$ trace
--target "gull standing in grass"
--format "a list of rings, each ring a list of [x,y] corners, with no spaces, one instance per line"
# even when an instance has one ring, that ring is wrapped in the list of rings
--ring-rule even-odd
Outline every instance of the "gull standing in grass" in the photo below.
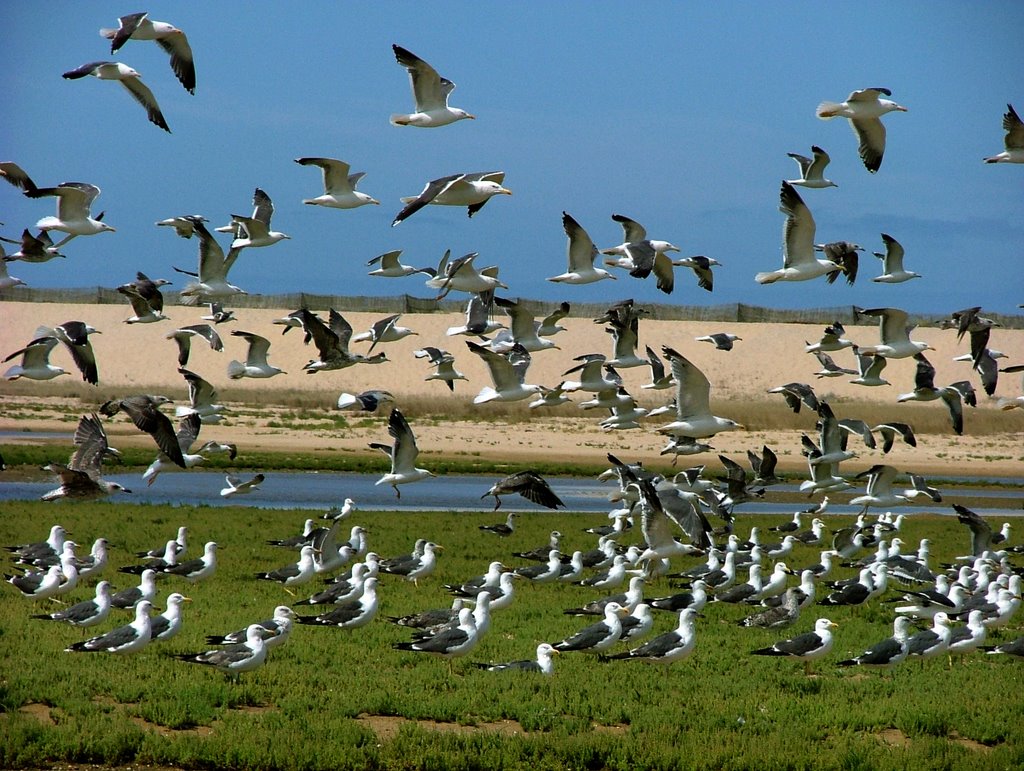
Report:
[[[166,610],[161,614],[151,618],[151,642],[161,642],[169,640],[178,634],[183,624],[182,607],[184,602],[191,602],[191,598],[176,592],[168,596]]]
[[[474,649],[480,641],[472,609],[462,608],[459,612],[458,625],[444,628],[433,636],[418,639],[411,642],[399,642],[392,645],[394,649],[418,652],[431,653],[448,659],[450,675],[452,671],[451,658],[464,656]]]
[[[133,622],[127,625],[116,628],[98,636],[74,644],[65,649],[68,652],[106,652],[118,654],[132,653],[146,646],[151,640],[151,627],[150,612],[152,608],[151,601],[143,600],[135,607],[135,618]]]
[[[350,174],[350,165],[343,161],[331,158],[311,157],[294,159],[297,164],[308,166],[317,166],[322,170],[324,190],[323,194],[311,199],[303,199],[302,203],[340,209],[351,209],[370,204],[379,205],[379,201],[370,196],[354,189],[366,172]]]
[[[313,558],[314,547],[310,545],[303,545],[300,550],[299,562],[269,571],[257,572],[254,577],[261,580],[276,581],[286,588],[306,583],[312,579],[315,573]]]
[[[101,36],[111,41],[111,54],[116,53],[128,40],[155,41],[170,57],[171,68],[182,85],[189,93],[194,94],[196,83],[196,78],[192,51],[185,33],[167,22],[151,20],[146,12],[125,15],[118,18],[118,29],[104,28],[98,32]]]
[[[833,643],[832,628],[839,626],[825,617],[816,621],[814,631],[802,634],[796,637],[778,642],[769,647],[751,651],[754,655],[777,656],[788,656],[797,658],[803,661],[806,674],[810,675],[810,666],[813,661],[826,655],[831,651]]]
[[[95,597],[78,603],[60,611],[48,614],[33,615],[31,618],[66,622],[81,629],[97,625],[106,619],[111,609],[111,587],[109,581],[101,581],[96,585]]]
[[[375,618],[379,607],[379,602],[377,589],[378,579],[374,577],[369,577],[364,580],[362,594],[357,598],[335,603],[331,610],[315,616],[298,616],[294,619],[300,624],[307,625],[333,626],[342,629],[356,629],[367,625]]]
[[[382,451],[391,458],[391,470],[375,483],[376,485],[387,484],[393,487],[396,493],[396,498],[400,499],[401,495],[398,485],[413,483],[437,476],[428,470],[414,467],[419,453],[414,434],[402,412],[394,407],[389,416],[388,434],[395,440],[392,447],[378,443],[371,443],[369,447]]]
[[[616,279],[616,275],[594,265],[595,260],[599,252],[585,229],[572,217],[567,213],[563,211],[563,227],[568,238],[568,266],[566,272],[546,279],[553,282],[583,285],[596,282],[605,279]]]
[[[238,674],[256,669],[264,664],[267,656],[267,649],[263,637],[263,628],[257,624],[253,624],[248,627],[245,642],[225,648],[198,653],[174,654],[175,658],[188,662],[211,666],[229,674]]]
[[[634,660],[668,664],[685,658],[693,652],[696,643],[695,630],[695,619],[698,614],[696,609],[688,608],[680,611],[676,629],[660,634],[642,645],[625,652],[610,655],[606,658],[613,660]]]
[[[894,620],[894,635],[870,647],[862,655],[838,662],[838,666],[846,667],[860,665],[886,668],[895,666],[905,660],[909,654],[909,637],[908,630],[911,624],[911,618],[900,616]]]
[[[409,75],[415,104],[415,112],[408,114],[392,114],[389,121],[392,125],[430,128],[443,126],[465,119],[475,119],[475,116],[461,109],[448,106],[448,97],[455,88],[455,83],[441,76],[431,65],[403,47],[393,43],[392,48],[398,63],[406,69]]]
[[[561,652],[574,651],[590,653],[601,653],[610,648],[619,640],[622,632],[622,618],[629,614],[629,611],[617,602],[613,601],[605,605],[603,613],[604,619],[588,626],[574,634],[557,643],[553,647]]]
[[[816,226],[813,216],[794,187],[783,180],[780,195],[780,211],[786,215],[783,233],[783,268],[775,271],[757,273],[754,280],[760,284],[770,284],[779,281],[805,281],[842,270],[841,266],[828,259],[820,259],[815,256],[814,241]]]
[[[5,580],[21,592],[23,596],[34,600],[47,599],[56,596],[59,592],[63,578],[62,567],[58,565],[53,565],[44,571],[37,571],[20,574],[5,574]]]
[[[823,120],[839,117],[848,118],[859,143],[858,152],[866,168],[872,173],[877,172],[881,165],[886,143],[886,129],[880,118],[887,113],[895,111],[907,112],[907,108],[887,99],[881,99],[880,95],[891,96],[891,92],[888,88],[875,87],[852,92],[843,103],[824,101],[816,108],[816,115]]]
[[[77,68],[63,73],[63,79],[78,79],[88,76],[92,76],[102,80],[110,80],[119,81],[139,104],[146,109],[148,120],[170,134],[170,130],[151,90],[142,82],[140,73],[123,63],[110,61],[96,61],[84,64]]]
[[[110,598],[112,607],[128,610],[135,607],[144,600],[151,603],[155,600],[156,592],[156,571],[152,569],[144,569],[140,577],[140,583],[136,586],[127,588],[116,593]]]
[[[787,180],[789,184],[818,189],[830,187],[839,187],[832,181],[824,178],[824,171],[830,162],[830,157],[826,151],[816,145],[811,147],[813,158],[794,153],[786,154],[798,163],[801,173],[801,178],[793,180]]]
[[[1007,104],[1007,111],[1004,115],[1002,125],[1006,134],[1004,138],[1005,151],[983,159],[987,163],[1024,163],[1024,124],[1011,104]]]
[[[217,564],[216,555],[218,544],[212,541],[205,544],[203,556],[183,562],[165,568],[159,572],[163,574],[178,576],[184,578],[192,583],[208,578],[215,572]]]
[[[272,617],[254,623],[261,628],[261,635],[266,645],[268,650],[278,646],[285,642],[290,635],[296,615],[292,609],[287,606],[281,605],[275,608]],[[210,645],[230,645],[244,643],[248,637],[248,626],[242,628],[223,635],[206,635],[206,643]]]

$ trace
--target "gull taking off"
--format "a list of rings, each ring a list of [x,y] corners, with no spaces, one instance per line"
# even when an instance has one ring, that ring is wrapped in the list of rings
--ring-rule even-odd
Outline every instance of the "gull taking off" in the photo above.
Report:
[[[395,440],[392,447],[378,443],[368,445],[373,449],[381,450],[391,458],[391,471],[382,476],[375,484],[390,484],[396,492],[396,497],[400,499],[401,495],[398,485],[420,481],[437,475],[425,469],[414,467],[419,453],[414,434],[403,414],[397,408],[393,408],[390,415],[388,428],[390,436]]]

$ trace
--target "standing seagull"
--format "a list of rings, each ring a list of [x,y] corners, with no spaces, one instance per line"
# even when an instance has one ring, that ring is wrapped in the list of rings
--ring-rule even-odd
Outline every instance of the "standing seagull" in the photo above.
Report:
[[[459,173],[431,180],[417,196],[404,197],[400,200],[407,205],[397,214],[392,223],[392,228],[428,204],[451,206],[468,206],[468,216],[471,217],[485,205],[493,196],[501,194],[512,195],[512,191],[502,186],[505,174],[501,171],[487,172]]]
[[[605,279],[617,279],[615,275],[602,268],[595,267],[594,262],[598,254],[597,249],[586,230],[572,217],[567,213],[563,211],[563,227],[568,238],[568,266],[566,272],[547,279],[548,281],[572,284],[589,284]]]
[[[381,450],[391,458],[391,471],[383,475],[375,484],[390,484],[396,492],[396,497],[400,499],[401,495],[398,485],[410,483],[437,476],[428,470],[414,467],[419,452],[414,435],[406,419],[400,410],[393,408],[389,417],[389,434],[394,440],[393,447],[378,443],[370,443],[370,448]]]
[[[174,657],[184,661],[211,666],[230,674],[236,674],[258,668],[266,661],[267,649],[263,636],[265,630],[258,624],[251,624],[247,629],[246,642],[219,649],[193,654],[174,654]]]
[[[31,616],[37,619],[63,621],[80,628],[87,628],[98,624],[105,620],[109,613],[111,606],[111,590],[110,583],[106,581],[100,581],[96,587],[95,597],[78,603],[60,611],[48,614],[42,614]]]
[[[630,612],[617,602],[611,601],[605,607],[603,613],[604,617],[603,621],[597,622],[586,627],[575,634],[557,643],[553,647],[561,652],[574,651],[593,653],[601,653],[611,647],[619,640],[622,630],[622,618]]]
[[[838,666],[847,666],[862,665],[880,667],[892,667],[906,659],[909,654],[909,637],[908,630],[911,624],[911,618],[904,616],[898,616],[894,622],[894,635],[872,646],[859,656],[838,662]]]
[[[111,54],[115,53],[129,40],[153,40],[171,57],[170,64],[176,76],[187,91],[194,95],[196,78],[192,51],[184,32],[169,23],[149,20],[147,12],[141,12],[119,17],[119,29],[102,28],[99,33],[102,37],[111,40]]]
[[[129,653],[139,650],[147,645],[151,638],[151,631],[150,612],[152,608],[151,602],[143,599],[136,607],[135,620],[130,624],[116,628],[106,633],[72,645],[64,650],[71,652],[105,652],[121,654]]]
[[[890,89],[877,87],[852,92],[844,103],[822,102],[816,109],[817,116],[824,120],[839,117],[848,118],[859,142],[858,151],[865,166],[871,174],[877,172],[881,165],[885,148],[886,130],[880,119],[882,115],[894,111],[906,112],[907,108],[887,99],[879,99],[880,95],[891,96]]]
[[[824,170],[830,162],[830,155],[820,147],[812,146],[813,159],[794,153],[788,153],[788,156],[797,162],[801,172],[801,179],[788,180],[789,184],[812,188],[839,187],[832,181],[824,178]]]
[[[1024,163],[1024,125],[1011,104],[1007,104],[1007,111],[1004,115],[1002,126],[1007,133],[1004,139],[1005,150],[1001,153],[984,159],[985,163]]]
[[[447,125],[463,119],[475,119],[475,116],[461,109],[448,107],[448,97],[455,88],[455,83],[441,76],[431,65],[403,47],[393,44],[392,48],[398,63],[404,67],[409,74],[415,105],[415,112],[408,114],[393,114],[390,118],[391,125],[432,128]]]
[[[551,675],[553,671],[553,663],[552,656],[560,653],[548,643],[540,643],[536,650],[536,660],[520,660],[502,663],[474,663],[479,668],[493,672],[513,671],[526,672],[539,672],[545,675]]]
[[[90,216],[91,205],[100,194],[101,190],[97,186],[86,183],[74,182],[65,182],[56,187],[28,189],[24,195],[34,198],[54,196],[58,198],[57,216],[41,218],[35,225],[43,231],[57,230],[69,235],[53,246],[58,249],[76,236],[94,235],[103,232],[115,232],[115,228],[102,222],[103,213],[94,218]]]
[[[625,652],[614,654],[607,658],[611,659],[637,660],[664,663],[670,663],[686,657],[694,650],[696,641],[694,620],[699,612],[693,608],[687,608],[679,612],[678,624],[676,629],[659,635],[640,646]]]
[[[295,160],[299,165],[320,167],[323,174],[324,194],[311,199],[303,199],[302,203],[340,209],[351,209],[370,204],[379,205],[380,202],[370,196],[355,189],[357,184],[365,174],[365,172],[350,174],[350,164],[337,159],[316,157],[303,157]]]
[[[794,638],[778,642],[769,647],[752,651],[753,655],[782,656],[789,656],[803,660],[806,674],[810,674],[810,663],[815,660],[827,654],[832,648],[833,641],[831,629],[838,625],[825,618],[816,620],[814,631],[802,634]]]
[[[138,102],[146,109],[148,120],[169,133],[171,132],[151,90],[142,82],[140,74],[135,70],[127,65],[119,62],[103,61],[97,61],[84,64],[77,68],[63,73],[63,79],[78,79],[88,76],[93,76],[102,80],[119,80],[132,96]]]
[[[770,284],[779,281],[801,281],[810,280],[826,274],[842,270],[841,266],[828,259],[819,259],[815,256],[814,241],[816,226],[813,216],[795,189],[789,182],[782,181],[780,197],[780,211],[786,215],[783,233],[783,268],[775,271],[756,273],[755,280],[760,284]]]

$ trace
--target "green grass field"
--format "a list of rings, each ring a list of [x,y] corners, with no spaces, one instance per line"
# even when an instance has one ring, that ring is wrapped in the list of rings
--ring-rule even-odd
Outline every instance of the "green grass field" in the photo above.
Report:
[[[185,626],[177,638],[126,656],[62,652],[86,634],[72,627],[28,618],[56,606],[46,600],[36,606],[9,586],[0,587],[0,768],[43,767],[56,763],[195,768],[284,769],[486,769],[787,768],[899,769],[922,768],[1004,769],[1024,767],[1024,674],[1020,660],[974,653],[955,659],[912,660],[889,672],[840,670],[834,664],[891,633],[892,606],[808,610],[788,631],[768,632],[735,626],[750,608],[710,604],[698,621],[696,650],[690,658],[666,667],[567,653],[556,658],[554,676],[485,672],[469,662],[531,658],[538,642],[565,638],[588,622],[560,611],[601,595],[572,585],[519,585],[513,606],[495,614],[491,631],[469,658],[455,661],[452,677],[444,660],[391,649],[409,633],[382,618],[451,603],[442,585],[480,574],[492,558],[519,566],[511,552],[539,546],[556,527],[570,549],[591,547],[594,537],[580,531],[604,520],[598,515],[527,513],[507,540],[480,531],[476,526],[501,520],[501,514],[356,513],[350,521],[368,527],[371,547],[386,557],[408,552],[417,536],[445,545],[436,573],[416,585],[382,575],[380,617],[359,631],[297,626],[286,646],[272,651],[265,666],[235,682],[216,671],[180,662],[170,654],[205,650],[204,635],[226,632],[270,615],[274,606],[295,601],[280,587],[251,575],[295,560],[292,552],[265,545],[263,540],[297,533],[309,512],[135,505],[18,503],[5,505],[0,521],[0,544],[40,540],[57,521],[82,545],[101,535],[111,540],[113,556],[104,576],[121,589],[136,580],[115,570],[136,561],[132,552],[162,543],[187,523],[193,555],[210,539],[221,545],[217,575],[197,585],[162,578],[156,607],[174,590],[194,599],[185,608]],[[808,678],[797,661],[749,656],[751,650],[810,629],[823,610],[837,624],[835,647]],[[904,522],[904,541],[931,538],[933,561],[946,561],[967,550],[967,530],[948,517],[919,517]],[[737,532],[782,521],[784,517],[739,517]],[[818,549],[804,546],[787,561],[792,568],[817,561]],[[675,627],[675,614],[658,613],[655,633]],[[123,611],[90,633],[95,634],[131,620]],[[95,578],[69,595],[75,601],[91,596]],[[674,592],[663,579],[648,588],[649,597]],[[997,639],[1019,636],[1019,623]],[[832,516],[828,524],[837,528],[849,520]],[[312,584],[297,589],[298,598],[310,594]]]

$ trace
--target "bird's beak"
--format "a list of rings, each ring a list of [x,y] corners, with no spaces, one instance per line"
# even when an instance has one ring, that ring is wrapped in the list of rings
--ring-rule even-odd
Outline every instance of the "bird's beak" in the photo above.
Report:
[[[555,648],[552,648],[551,653],[560,655],[560,653],[562,652]]]
[[[502,194],[512,195],[513,194],[511,190],[502,187],[499,191]]]
[[[192,602],[192,598],[188,597],[183,597],[182,600],[186,602]]]

